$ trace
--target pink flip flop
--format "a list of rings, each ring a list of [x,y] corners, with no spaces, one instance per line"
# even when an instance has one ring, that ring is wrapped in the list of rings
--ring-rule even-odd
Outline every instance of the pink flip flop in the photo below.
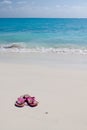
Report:
[[[15,105],[15,106],[20,107],[24,107],[25,103],[25,99],[23,97],[19,97],[16,102]]]
[[[27,104],[32,107],[34,107],[38,105],[38,103],[35,99],[35,97],[30,97],[28,98],[27,99]]]

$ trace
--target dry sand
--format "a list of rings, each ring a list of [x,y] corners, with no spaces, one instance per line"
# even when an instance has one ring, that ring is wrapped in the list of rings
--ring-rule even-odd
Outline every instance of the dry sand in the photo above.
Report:
[[[7,63],[8,59],[4,59],[4,60],[5,61],[1,60],[0,65],[0,104],[1,102],[0,109],[0,130],[53,130],[87,130],[87,68],[76,65],[76,67],[72,67],[72,64],[68,65],[63,65],[65,64],[53,66],[55,65],[47,65],[50,63],[44,64],[40,64],[40,61],[38,64],[26,62],[19,63],[13,62],[13,59],[8,62]],[[39,102],[38,106],[33,108],[26,106],[22,108],[18,108],[14,106],[15,100],[16,102],[17,97],[23,94],[27,94],[27,93],[31,95],[36,97],[36,98]],[[56,63],[56,59],[54,63],[55,64]]]

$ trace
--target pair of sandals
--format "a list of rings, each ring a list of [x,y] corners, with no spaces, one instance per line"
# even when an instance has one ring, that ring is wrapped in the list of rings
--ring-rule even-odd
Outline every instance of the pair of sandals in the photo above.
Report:
[[[20,107],[25,107],[23,106],[27,105],[31,107],[34,107],[38,105],[38,101],[36,101],[35,97],[30,97],[32,96],[25,94],[27,95],[20,96],[15,103],[15,106]]]

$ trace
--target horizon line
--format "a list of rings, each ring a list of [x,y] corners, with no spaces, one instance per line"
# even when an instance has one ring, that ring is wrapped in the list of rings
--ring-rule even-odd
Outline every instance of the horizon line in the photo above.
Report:
[[[33,18],[37,19],[35,18],[40,19],[45,19],[43,18],[52,19],[87,19],[87,17],[78,17],[80,18],[76,17],[0,17],[1,18],[20,18],[18,19],[23,18]]]

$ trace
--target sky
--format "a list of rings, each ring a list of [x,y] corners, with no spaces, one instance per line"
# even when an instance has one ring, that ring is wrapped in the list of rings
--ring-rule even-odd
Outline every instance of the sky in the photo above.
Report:
[[[45,17],[51,18],[49,17],[54,18],[87,18],[87,0],[0,0],[0,18],[17,17],[17,18],[26,17],[36,17],[40,18]]]

